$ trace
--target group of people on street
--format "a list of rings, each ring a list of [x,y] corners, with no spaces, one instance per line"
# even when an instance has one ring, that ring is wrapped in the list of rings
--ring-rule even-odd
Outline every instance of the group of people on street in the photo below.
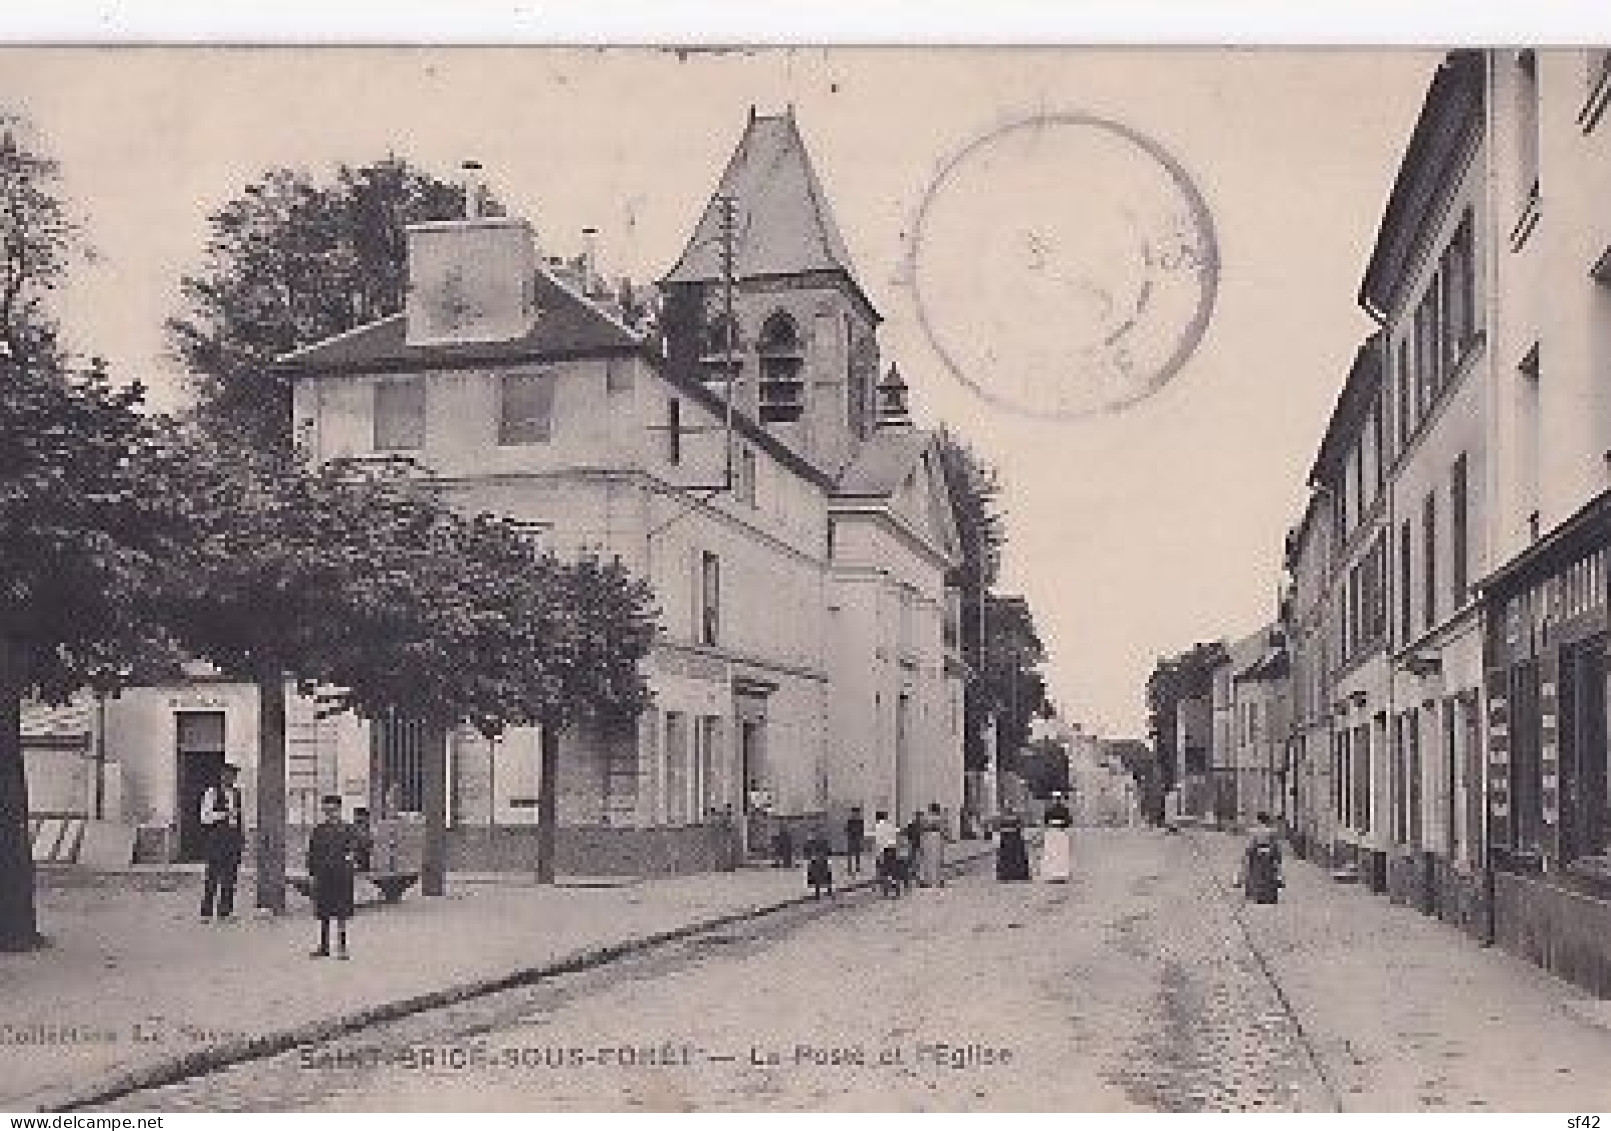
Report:
[[[927,810],[915,812],[908,823],[900,827],[886,810],[876,810],[871,838],[875,873],[881,895],[896,897],[917,887],[943,887],[946,846],[951,839],[943,811],[937,802],[930,804]],[[867,843],[867,830],[862,808],[853,808],[845,824],[847,868],[852,875],[862,872],[862,856]]]
[[[1042,880],[1049,882],[1069,882],[1072,872],[1072,815],[1062,794],[1054,793],[1044,815],[1040,875]],[[1000,820],[998,831],[997,862],[997,880],[1004,882],[1024,882],[1032,878],[1022,816],[1008,811]]]
[[[331,957],[331,924],[335,924],[335,958],[347,960],[347,922],[353,914],[355,873],[370,871],[373,842],[365,810],[355,810],[352,825],[342,819],[343,798],[332,793],[321,798],[321,820],[310,833],[305,856],[316,916],[320,924],[320,942],[310,957]],[[200,916],[203,922],[226,922],[234,918],[234,902],[244,841],[244,823],[237,765],[224,763],[217,783],[203,790],[199,807],[206,865]]]

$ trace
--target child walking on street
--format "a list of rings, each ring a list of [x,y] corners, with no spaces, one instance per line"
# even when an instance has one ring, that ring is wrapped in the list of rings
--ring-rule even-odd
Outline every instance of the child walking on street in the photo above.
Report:
[[[831,896],[833,892],[833,879],[830,859],[831,847],[825,831],[819,828],[803,847],[807,858],[807,883],[812,889],[813,898],[819,898],[825,893]]]
[[[347,961],[347,921],[353,913],[354,895],[354,860],[359,848],[354,830],[341,820],[342,801],[338,795],[326,795],[321,801],[322,819],[310,835],[307,853],[307,868],[312,881],[315,910],[320,922],[320,943],[309,957],[330,957],[330,926],[333,919],[336,923],[337,933],[335,958]]]
[[[901,890],[899,843],[899,830],[885,811],[876,811],[873,836],[876,869],[881,895],[888,897],[900,896]]]

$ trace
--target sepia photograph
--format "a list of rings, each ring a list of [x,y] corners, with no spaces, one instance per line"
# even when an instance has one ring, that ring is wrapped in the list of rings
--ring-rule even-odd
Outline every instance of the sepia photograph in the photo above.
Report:
[[[0,1111],[51,1115],[420,1112],[1572,1113],[1587,1130],[1611,1110],[1611,49],[1583,46],[30,45],[0,44]]]

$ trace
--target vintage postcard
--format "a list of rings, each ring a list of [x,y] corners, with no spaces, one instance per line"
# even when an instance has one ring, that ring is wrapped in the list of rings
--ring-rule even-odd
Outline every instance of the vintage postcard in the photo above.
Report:
[[[0,48],[0,1111],[64,1113],[575,1111],[1576,1112],[1590,1129],[1611,1116],[1611,733],[1607,725],[1611,517],[1611,49],[1526,43],[1496,47],[1105,47],[11,46]]]

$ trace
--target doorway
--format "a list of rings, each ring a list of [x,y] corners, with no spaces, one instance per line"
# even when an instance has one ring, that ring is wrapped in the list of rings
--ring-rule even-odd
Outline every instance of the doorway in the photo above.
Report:
[[[1606,669],[1604,637],[1562,647],[1560,655],[1559,688],[1560,758],[1559,776],[1560,786],[1559,813],[1560,857],[1564,861],[1603,853],[1607,848],[1606,809]]]
[[[207,788],[220,783],[224,761],[225,716],[223,712],[178,712],[176,716],[176,760],[178,845],[176,859],[181,862],[196,862],[204,859],[206,846],[200,819],[201,797]]]

